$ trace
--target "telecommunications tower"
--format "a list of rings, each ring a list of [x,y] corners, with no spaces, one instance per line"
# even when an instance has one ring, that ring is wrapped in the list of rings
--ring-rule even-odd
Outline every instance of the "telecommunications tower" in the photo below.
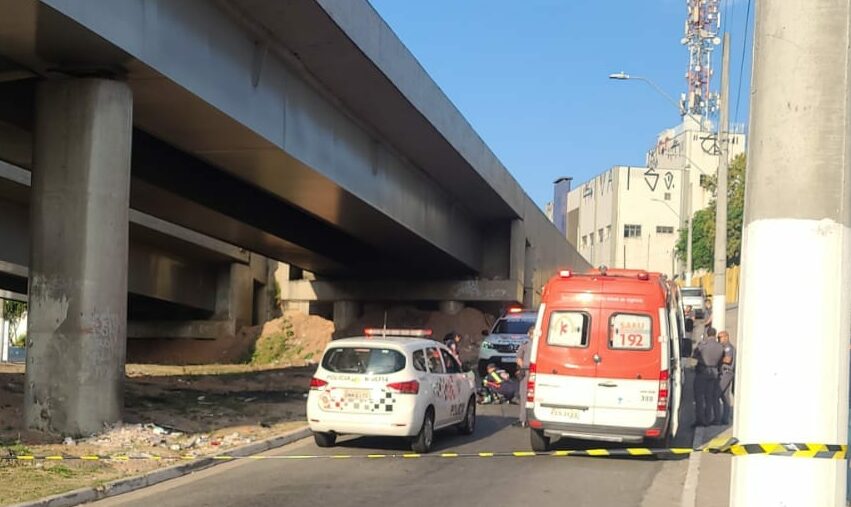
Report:
[[[689,65],[686,75],[687,91],[681,95],[680,109],[682,115],[689,114],[707,119],[718,110],[718,94],[710,91],[710,84],[713,76],[712,63],[712,54],[715,48],[721,41],[719,36],[721,20],[720,7],[721,0],[687,0],[688,15],[685,25],[685,33],[681,43],[689,48]]]

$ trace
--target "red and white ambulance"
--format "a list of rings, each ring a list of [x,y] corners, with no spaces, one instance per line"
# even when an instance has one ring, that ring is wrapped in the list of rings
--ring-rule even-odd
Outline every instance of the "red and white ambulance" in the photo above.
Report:
[[[679,305],[673,284],[669,284],[663,275],[634,270],[621,270],[601,268],[582,274],[564,270],[547,282],[544,290],[533,340],[526,406],[533,451],[547,451],[553,439],[564,437],[619,442],[637,442],[650,439],[656,445],[667,445],[667,439],[677,434],[683,375],[679,350],[680,346]]]

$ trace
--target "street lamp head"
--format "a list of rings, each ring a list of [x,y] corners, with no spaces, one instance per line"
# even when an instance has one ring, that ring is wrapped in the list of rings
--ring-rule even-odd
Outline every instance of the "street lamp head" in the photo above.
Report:
[[[618,73],[613,73],[609,75],[609,79],[620,80],[628,80],[630,79],[630,75],[622,71]]]

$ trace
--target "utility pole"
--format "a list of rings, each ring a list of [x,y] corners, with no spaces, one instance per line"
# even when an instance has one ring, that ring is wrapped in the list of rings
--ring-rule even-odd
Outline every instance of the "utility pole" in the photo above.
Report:
[[[728,135],[729,125],[729,49],[730,43],[729,32],[724,34],[722,64],[720,101],[720,117],[718,139],[720,151],[717,175],[716,198],[716,214],[714,252],[714,285],[712,301],[712,326],[719,331],[725,330],[726,322],[726,260],[727,240],[727,182],[729,151]]]
[[[743,237],[742,285],[738,329],[740,361],[736,368],[734,436],[742,443],[795,442],[842,444],[847,443],[851,280],[851,114],[848,40],[851,36],[851,3],[847,0],[758,0],[756,10],[748,169]],[[839,507],[845,505],[847,460],[748,455],[732,458],[731,507],[765,505]]]

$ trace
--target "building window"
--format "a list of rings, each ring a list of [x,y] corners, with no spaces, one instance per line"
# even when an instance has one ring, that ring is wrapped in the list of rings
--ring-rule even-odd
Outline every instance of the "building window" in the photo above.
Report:
[[[583,235],[582,238],[582,247],[584,248],[588,246],[588,239],[586,235]]]
[[[664,200],[669,201],[671,200],[671,193],[667,192],[665,193],[664,194]]]
[[[603,242],[604,240],[604,229],[602,228],[601,227],[598,231],[598,242]]]
[[[699,180],[700,186],[705,188],[709,180],[709,176],[705,174],[701,174]]]
[[[611,225],[607,225],[609,226],[606,226],[606,237],[607,239],[611,237]]]
[[[592,232],[588,235],[589,239],[589,243],[592,247],[594,244],[594,232]]]
[[[672,226],[657,226],[656,229],[656,233],[659,234],[673,234],[674,232],[674,227]]]
[[[641,237],[641,225],[632,225],[628,224],[624,226],[624,238]]]

